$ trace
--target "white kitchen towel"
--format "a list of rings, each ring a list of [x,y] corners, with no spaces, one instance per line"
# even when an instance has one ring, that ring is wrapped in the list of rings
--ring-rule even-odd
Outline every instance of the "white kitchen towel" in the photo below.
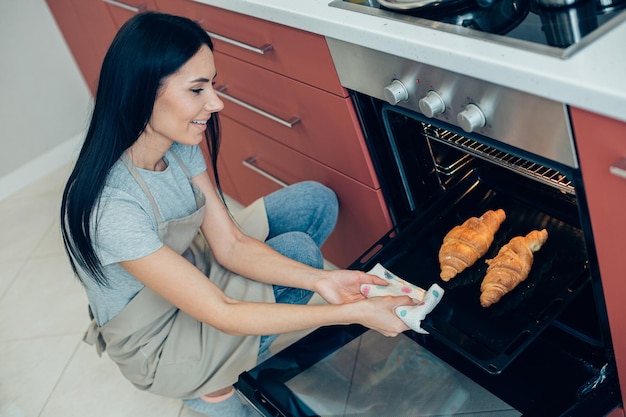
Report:
[[[379,296],[391,295],[396,296],[403,295],[407,295],[415,300],[419,304],[412,306],[401,306],[394,309],[397,316],[406,323],[408,327],[417,332],[423,334],[429,334],[421,327],[421,323],[424,319],[435,307],[443,297],[444,291],[439,285],[433,284],[427,291],[404,280],[389,271],[380,264],[376,264],[368,273],[379,277],[386,280],[389,284],[386,286],[381,286],[369,284],[362,284],[360,288],[361,293],[367,298]]]

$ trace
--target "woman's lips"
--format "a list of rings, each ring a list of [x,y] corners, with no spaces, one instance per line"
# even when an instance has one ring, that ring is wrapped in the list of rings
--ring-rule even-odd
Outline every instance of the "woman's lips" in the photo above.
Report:
[[[190,123],[192,124],[202,131],[204,131],[206,130],[207,120],[200,121],[196,120],[194,120]]]

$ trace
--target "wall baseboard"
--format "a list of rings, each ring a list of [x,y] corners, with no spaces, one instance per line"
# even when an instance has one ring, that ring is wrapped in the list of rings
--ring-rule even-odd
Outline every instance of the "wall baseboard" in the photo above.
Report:
[[[76,159],[80,150],[80,146],[85,134],[81,132],[74,137],[64,142],[0,178],[0,201],[40,179],[52,173],[58,169]]]

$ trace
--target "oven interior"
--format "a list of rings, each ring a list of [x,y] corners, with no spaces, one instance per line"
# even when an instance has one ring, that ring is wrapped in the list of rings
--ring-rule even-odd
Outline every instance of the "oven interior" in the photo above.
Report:
[[[351,266],[355,269],[368,270],[377,262],[401,277],[425,289],[435,282],[445,289],[445,295],[437,307],[426,319],[423,327],[431,333],[428,337],[413,336],[426,345],[439,345],[479,370],[497,385],[513,375],[527,372],[522,369],[554,355],[544,367],[554,373],[552,383],[560,385],[565,396],[580,395],[588,381],[604,377],[608,369],[614,370],[610,336],[589,225],[586,221],[583,189],[578,170],[485,137],[460,131],[457,127],[440,122],[436,125],[420,114],[361,95],[356,101],[374,100],[376,117],[370,118],[368,132],[376,132],[370,122],[378,117],[380,137],[367,139],[378,144],[376,165],[387,189],[394,190],[388,194],[398,226]],[[503,208],[507,216],[487,254],[475,264],[447,283],[439,278],[438,250],[447,231],[469,218],[497,208]],[[537,252],[528,278],[494,305],[484,309],[479,303],[480,284],[488,266],[483,260],[493,258],[501,247],[512,238],[538,229],[547,229],[549,237],[545,245]],[[528,383],[538,384],[542,373],[531,372]],[[567,358],[573,362],[565,366],[561,358]]]
[[[382,386],[398,386],[411,392],[415,407],[427,415],[449,415],[437,408],[428,411],[415,403],[431,376],[451,378],[459,389],[454,391],[448,383],[434,384],[441,387],[423,394],[441,407],[451,407],[438,394],[450,400],[469,390],[458,382],[468,379],[486,391],[468,396],[475,399],[488,392],[504,405],[492,415],[483,410],[481,415],[568,416],[605,415],[619,404],[619,392],[602,291],[585,214],[583,190],[577,170],[478,135],[466,134],[441,122],[436,126],[419,114],[352,91],[380,180],[396,227],[351,265],[350,269],[370,270],[377,262],[399,276],[425,289],[435,282],[444,288],[445,296],[422,325],[431,334],[421,335],[410,331],[391,342],[360,326],[336,326],[318,329],[239,378],[238,389],[268,415],[310,416],[327,414],[312,406],[309,392],[328,408],[331,397],[343,398],[338,387],[349,387],[342,415],[376,416],[388,408],[377,409],[373,394]],[[500,247],[514,237],[536,229],[547,229],[549,238],[536,255],[529,277],[492,307],[484,308],[479,304],[480,285],[487,266],[484,260],[494,257]],[[447,283],[439,278],[438,251],[445,233],[468,218],[501,207],[507,214],[488,253],[474,265]],[[398,357],[402,365],[385,374],[391,357]],[[369,402],[371,409],[345,408],[350,404]],[[426,367],[411,371],[412,358]],[[382,355],[385,360],[371,361],[370,356]],[[382,395],[394,399],[396,389]],[[441,359],[443,364],[426,360],[431,357]],[[414,342],[412,350],[406,348],[406,341]],[[361,391],[371,393],[358,401]],[[476,405],[465,401],[466,408]],[[346,363],[353,364],[341,372]]]

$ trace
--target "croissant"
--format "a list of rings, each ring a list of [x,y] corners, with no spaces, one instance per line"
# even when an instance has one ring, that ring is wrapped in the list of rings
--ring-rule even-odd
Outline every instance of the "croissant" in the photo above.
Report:
[[[494,240],[494,236],[506,216],[503,209],[486,211],[480,218],[472,217],[466,220],[463,224],[456,226],[448,232],[444,239],[439,252],[440,274],[441,280],[448,281],[467,268],[471,266],[481,257],[485,254]]]
[[[502,247],[494,258],[486,261],[488,265],[487,271],[480,288],[481,291],[480,302],[483,307],[488,307],[494,303],[498,302],[502,296],[514,289],[519,283],[526,279],[531,269],[534,257],[534,253],[540,249],[547,239],[548,235],[547,231],[544,229],[540,231],[536,230],[532,231],[525,236],[518,236],[511,239],[507,244]]]

